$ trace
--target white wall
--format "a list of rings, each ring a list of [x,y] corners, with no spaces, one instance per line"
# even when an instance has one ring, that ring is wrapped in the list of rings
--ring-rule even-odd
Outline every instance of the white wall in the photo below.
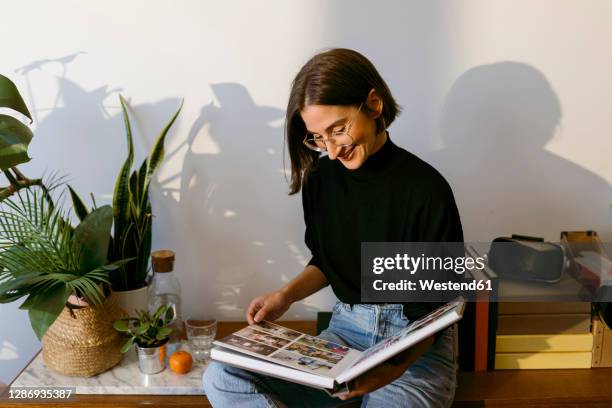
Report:
[[[51,2],[20,1],[4,6],[0,36],[13,42],[3,42],[0,71],[17,82],[36,117],[36,136],[31,146],[33,161],[23,169],[32,177],[46,170],[70,175],[71,183],[84,195],[92,191],[100,202],[109,202],[116,173],[125,156],[125,144],[117,97],[119,91],[131,99],[141,132],[137,145],[141,159],[164,122],[184,97],[185,108],[167,143],[168,156],[154,187],[154,248],[168,247],[177,251],[177,270],[183,285],[185,314],[214,310],[221,319],[240,319],[251,297],[276,288],[300,271],[309,256],[303,241],[303,224],[299,197],[287,197],[282,158],[282,120],[290,83],[299,68],[314,52],[333,45],[354,48],[371,58],[387,81],[405,112],[391,128],[392,140],[435,164],[452,183],[460,208],[467,240],[487,240],[506,233],[538,234],[556,240],[561,229],[597,229],[606,240],[612,239],[612,170],[611,117],[612,73],[612,3],[604,0],[490,1],[458,1],[300,2],[282,1],[84,2],[61,0]],[[9,381],[15,370],[8,361],[24,362],[37,346],[29,332],[27,316],[11,305],[0,308],[0,381]],[[291,308],[288,319],[313,318],[316,310],[329,308],[334,297],[328,289]],[[3,346],[7,341],[17,346],[14,355]]]

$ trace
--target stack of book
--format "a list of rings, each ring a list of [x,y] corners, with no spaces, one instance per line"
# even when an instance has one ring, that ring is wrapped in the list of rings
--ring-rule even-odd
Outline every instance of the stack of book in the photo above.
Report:
[[[477,280],[491,280],[501,302],[486,298],[490,295],[484,291],[478,302],[469,304],[460,329],[460,369],[467,371],[480,371],[498,369],[531,369],[612,367],[612,330],[596,314],[592,316],[592,306],[587,291],[593,295],[601,286],[612,287],[612,260],[594,231],[564,231],[561,235],[561,240],[571,261],[571,267],[562,274],[561,280],[552,284],[506,279],[500,279],[494,271],[487,267],[482,271],[472,270],[465,275]],[[473,257],[488,253],[484,243],[482,248],[475,245],[467,245],[466,252]],[[577,303],[567,299],[583,300]]]
[[[590,368],[592,364],[594,338],[591,328],[591,304],[587,302],[499,302],[497,313],[497,324],[495,340],[494,369],[543,369],[566,368]]]
[[[608,327],[598,316],[594,316],[593,321],[593,335],[594,337],[592,367],[612,367],[612,328]]]

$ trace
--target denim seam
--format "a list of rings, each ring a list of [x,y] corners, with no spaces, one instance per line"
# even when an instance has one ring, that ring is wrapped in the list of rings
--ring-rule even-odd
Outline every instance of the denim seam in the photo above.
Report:
[[[375,311],[374,332],[371,341],[371,346],[373,346],[377,341],[377,339],[379,335],[379,328],[380,314],[381,310],[379,306],[375,305],[374,307]]]
[[[411,320],[406,316],[405,312],[405,308],[406,306],[402,304],[400,310],[400,318],[402,321],[406,321],[408,322]]]

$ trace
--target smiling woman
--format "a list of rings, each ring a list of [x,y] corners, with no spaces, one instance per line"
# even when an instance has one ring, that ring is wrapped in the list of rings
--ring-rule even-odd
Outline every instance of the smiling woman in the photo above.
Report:
[[[361,303],[360,256],[362,242],[463,242],[462,226],[451,188],[441,174],[422,160],[392,142],[387,129],[400,111],[386,84],[369,60],[357,52],[346,49],[333,49],[314,56],[300,70],[293,82],[286,115],[286,139],[291,161],[291,182],[289,195],[301,191],[306,228],[305,241],[313,256],[302,272],[278,291],[260,296],[251,301],[246,317],[249,323],[279,319],[292,304],[330,285],[339,300],[328,327],[319,337],[337,344],[363,350],[396,333],[439,305],[416,303],[374,305]],[[348,385],[350,392],[340,395],[341,399],[364,400],[363,406],[374,407],[416,406],[448,407],[453,399],[456,378],[452,328],[424,340],[399,356],[366,372]],[[206,371],[203,379],[206,393],[213,406],[336,406],[338,401],[323,391],[283,381],[213,362]]]
[[[291,163],[291,185],[290,194],[298,193],[302,185],[302,179],[307,177],[318,161],[320,156],[318,152],[327,150],[332,159],[338,156],[349,169],[356,169],[372,154],[382,146],[386,139],[386,129],[400,112],[400,107],[395,101],[387,85],[369,60],[357,52],[346,49],[334,49],[315,56],[302,67],[294,80],[286,114],[286,137]],[[347,133],[351,140],[348,144],[335,143],[326,143],[318,149],[314,149],[303,141],[312,133],[322,137],[334,132]],[[356,154],[352,154],[354,149],[361,150]],[[304,149],[304,145],[312,149]]]

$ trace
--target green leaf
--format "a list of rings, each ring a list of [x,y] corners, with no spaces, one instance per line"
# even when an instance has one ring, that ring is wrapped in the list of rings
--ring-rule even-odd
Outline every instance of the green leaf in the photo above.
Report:
[[[86,273],[85,275],[81,276],[76,275],[73,279],[67,282],[67,284],[71,290],[76,292],[81,296],[89,303],[93,305],[101,305],[104,300],[104,293],[99,284],[108,282],[108,273],[105,271],[99,270],[95,270]]]
[[[38,272],[25,272],[16,276],[9,272],[0,272],[0,303],[9,303],[29,294],[29,288],[34,284],[32,280],[41,274]],[[5,255],[7,251],[15,249],[13,247],[8,249],[1,255]],[[8,269],[11,266],[9,261]]]
[[[5,303],[3,304],[11,303],[28,294],[23,291],[16,290],[18,291],[14,291],[5,293],[0,293],[0,303]]]
[[[107,205],[96,209],[86,216],[84,220],[75,228],[72,240],[82,249],[80,256],[79,267],[80,271],[90,271],[106,264],[110,233],[113,217],[111,206]]]
[[[143,197],[145,178],[146,173],[147,169],[147,158],[145,158],[142,163],[138,171],[138,187],[136,191],[136,194],[142,199]],[[141,207],[144,206],[144,202],[140,202]]]
[[[128,332],[129,328],[127,322],[123,320],[115,320],[113,324],[114,329],[119,332]]]
[[[35,298],[29,308],[29,316],[32,328],[40,341],[48,329],[58,317],[66,303],[71,291],[63,284],[58,284],[44,291],[39,292],[35,294]]]
[[[78,195],[69,184],[68,187],[71,197],[75,213],[81,222],[83,221],[90,211]]]
[[[124,98],[120,97],[128,147],[128,155],[117,177],[113,198],[113,206],[114,228],[112,240],[113,244],[109,256],[109,260],[113,260],[130,258],[132,260],[110,276],[114,290],[122,290],[137,289],[145,283],[149,270],[149,260],[151,245],[151,232],[152,220],[150,201],[148,196],[149,186],[153,175],[163,160],[165,138],[176,120],[182,108],[183,103],[157,138],[149,158],[144,160],[137,171],[131,171],[134,163],[134,150],[132,132],[129,115],[128,105]]]
[[[134,337],[130,337],[126,342],[120,349],[121,353],[125,353],[129,351],[132,346],[133,346],[135,338]]]
[[[120,95],[120,101],[122,109],[128,147],[128,155],[119,172],[115,185],[113,197],[114,237],[114,241],[115,247],[113,251],[116,258],[122,258],[121,248],[123,243],[121,238],[125,236],[124,231],[128,225],[130,216],[129,211],[132,193],[130,189],[129,179],[134,157],[134,151],[132,133],[127,107],[127,103],[124,98]]]
[[[134,170],[131,175],[129,179],[130,192],[131,191],[132,192],[132,196],[136,202],[132,204],[137,208],[138,207],[138,203],[139,197],[137,190],[138,192],[138,171]]]
[[[120,260],[117,261],[110,264],[105,265],[101,267],[102,270],[111,271],[117,270],[118,269],[122,266],[136,259],[135,257],[131,257],[133,258],[128,258]]]
[[[170,322],[174,317],[174,308],[171,307],[166,311],[165,315],[165,319],[164,319],[166,324]]]
[[[19,307],[19,309],[23,310],[27,310],[31,308],[34,303],[35,294],[30,294],[26,299]]]
[[[136,271],[138,281],[145,282],[149,269],[149,260],[152,242],[152,226],[151,205],[148,203],[146,210],[145,217],[142,222],[140,236],[139,256],[137,262],[137,267]]]
[[[27,292],[23,289],[13,289],[15,290],[3,292],[5,291],[0,291],[0,303],[11,303],[14,301],[27,295]]]
[[[158,319],[167,311],[168,307],[166,304],[163,304],[159,306],[152,317],[152,320],[156,321]]]
[[[144,202],[144,196],[148,195],[149,185],[152,177],[155,172],[163,160],[165,155],[164,146],[165,139],[168,132],[177,118],[182,108],[184,101],[181,101],[179,108],[171,119],[162,130],[156,141],[147,161],[147,167],[145,177],[144,185],[140,202]]]
[[[17,88],[13,82],[8,78],[0,74],[0,107],[6,107],[14,110],[22,114],[30,119],[30,122],[32,122],[32,117],[23,100]]]
[[[134,328],[133,332],[138,335],[142,335],[143,334],[150,328],[150,324],[147,322],[142,322],[142,323]]]
[[[33,135],[30,129],[18,120],[10,116],[6,115],[0,114],[0,169],[6,169],[31,160],[27,153],[27,149]]]
[[[9,199],[3,201],[0,210],[0,242],[13,246],[12,250],[2,252],[1,256],[3,264],[10,264],[11,273],[15,276],[26,273],[62,270],[71,270],[76,263],[76,252],[71,244],[72,229],[68,223],[64,221],[64,214],[60,207],[53,207],[49,201],[35,189],[23,189]]]
[[[158,340],[162,340],[166,338],[172,333],[173,329],[171,328],[163,328],[159,330],[156,336],[157,341]]]

